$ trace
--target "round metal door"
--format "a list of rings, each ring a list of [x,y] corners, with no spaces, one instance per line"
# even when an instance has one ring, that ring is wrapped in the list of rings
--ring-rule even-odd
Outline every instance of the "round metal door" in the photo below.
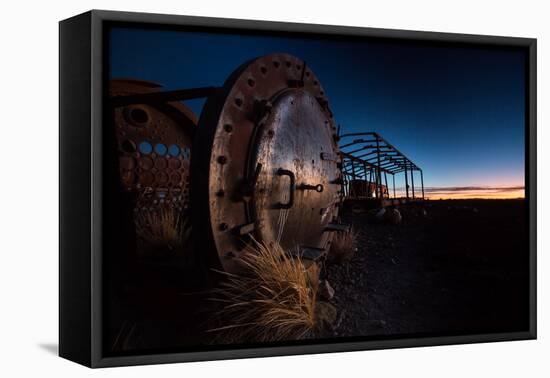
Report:
[[[248,250],[244,247],[253,238],[264,243],[278,243],[289,253],[305,257],[328,250],[331,237],[326,226],[337,217],[341,175],[338,156],[336,128],[324,91],[316,77],[303,61],[286,54],[273,54],[248,62],[233,73],[216,96],[209,98],[199,122],[192,164],[192,201],[197,223],[201,230],[208,230],[204,245],[217,251],[217,262],[227,271],[239,271],[239,259]]]

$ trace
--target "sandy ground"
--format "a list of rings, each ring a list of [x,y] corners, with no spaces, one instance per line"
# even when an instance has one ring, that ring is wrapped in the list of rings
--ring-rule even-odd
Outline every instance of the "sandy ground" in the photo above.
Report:
[[[483,333],[526,330],[528,323],[528,252],[525,204],[523,200],[454,200],[450,201],[430,201],[421,207],[402,207],[403,222],[398,225],[372,223],[366,215],[344,215],[359,233],[357,243],[358,251],[349,264],[327,267],[327,279],[336,291],[332,302],[338,310],[339,316],[328,336],[409,335]],[[426,210],[427,215],[422,214],[422,209]]]
[[[323,338],[368,336],[373,337],[388,337],[524,331],[528,325],[528,254],[525,203],[519,200],[454,200],[450,201],[430,201],[421,206],[404,206],[400,208],[404,220],[398,225],[373,222],[369,215],[344,213],[344,221],[352,224],[358,235],[356,242],[357,252],[349,263],[326,266],[325,277],[335,290],[335,295],[330,301],[337,310],[336,320],[316,337]],[[200,280],[192,279],[196,289],[183,288],[178,284],[185,276],[174,261],[168,261],[151,270],[149,266],[139,280],[141,288],[134,304],[113,331],[113,350],[122,354],[134,351],[168,352],[195,349],[199,345],[213,345],[212,333],[207,332],[213,311],[200,284]]]

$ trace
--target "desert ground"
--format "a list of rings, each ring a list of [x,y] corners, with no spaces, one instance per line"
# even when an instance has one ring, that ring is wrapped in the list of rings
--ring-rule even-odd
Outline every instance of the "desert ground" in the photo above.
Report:
[[[339,336],[375,335],[450,334],[506,332],[528,329],[528,246],[525,202],[521,200],[437,200],[418,205],[401,206],[402,222],[397,225],[375,222],[364,215],[346,214],[345,218],[357,232],[357,252],[348,265],[328,266],[327,279],[336,292],[331,301],[338,310],[338,318],[328,335]]]
[[[336,310],[336,315],[313,337],[324,339],[361,336],[370,338],[505,332],[526,330],[528,325],[528,245],[525,200],[432,200],[419,204],[402,205],[398,208],[403,220],[397,224],[378,220],[369,213],[343,212],[342,221],[352,225],[355,235],[355,252],[350,261],[338,264],[326,263],[321,279],[327,281],[334,291],[330,298],[321,298]],[[148,264],[143,271],[136,271],[139,287],[131,306],[119,315],[120,322],[113,322],[111,348],[116,353],[131,353],[135,351],[179,351],[189,349],[211,348],[220,343],[211,329],[217,323],[216,306],[208,299],[212,297],[211,288],[206,287],[197,267],[186,269],[182,260],[165,258],[156,264]]]

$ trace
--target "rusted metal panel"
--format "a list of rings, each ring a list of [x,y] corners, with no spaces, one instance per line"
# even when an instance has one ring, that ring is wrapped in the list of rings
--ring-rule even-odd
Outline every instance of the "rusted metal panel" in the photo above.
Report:
[[[180,102],[166,102],[135,103],[128,102],[123,105],[117,105],[112,108],[118,150],[121,188],[134,198],[134,212],[153,211],[162,207],[170,207],[185,214],[189,204],[189,169],[191,154],[192,139],[196,129],[197,119],[191,110]],[[110,81],[110,94],[112,98],[131,98],[135,95],[160,93],[160,85],[148,81],[121,79]]]
[[[357,179],[349,181],[349,189],[351,197],[355,197],[374,198],[376,195],[376,190],[377,186],[376,183],[365,180]],[[379,188],[381,194],[383,198],[389,197],[388,189],[386,185],[380,185]]]

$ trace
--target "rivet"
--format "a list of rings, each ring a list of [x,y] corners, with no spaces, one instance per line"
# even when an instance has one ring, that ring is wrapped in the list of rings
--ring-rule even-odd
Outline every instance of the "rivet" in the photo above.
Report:
[[[264,66],[263,65],[260,69],[260,70],[262,74],[266,74],[267,72],[267,68]]]
[[[280,64],[278,61],[273,61],[273,65],[275,68],[279,68]]]
[[[240,98],[236,98],[235,100],[235,104],[239,107],[241,107],[243,103],[243,100]]]
[[[225,124],[224,126],[224,130],[229,133],[232,132],[233,128],[232,125],[228,124]]]
[[[219,197],[224,197],[225,193],[224,190],[219,190],[216,192],[216,196]]]
[[[228,228],[228,224],[226,223],[222,223],[219,225],[219,229],[222,231],[226,231]]]
[[[223,164],[225,164],[227,161],[227,157],[222,155],[223,156],[219,156],[217,159],[218,163]]]
[[[254,87],[255,83],[256,82],[252,79],[248,79],[248,84],[250,87]]]
[[[291,62],[290,61],[286,61],[286,67],[291,67]]]

